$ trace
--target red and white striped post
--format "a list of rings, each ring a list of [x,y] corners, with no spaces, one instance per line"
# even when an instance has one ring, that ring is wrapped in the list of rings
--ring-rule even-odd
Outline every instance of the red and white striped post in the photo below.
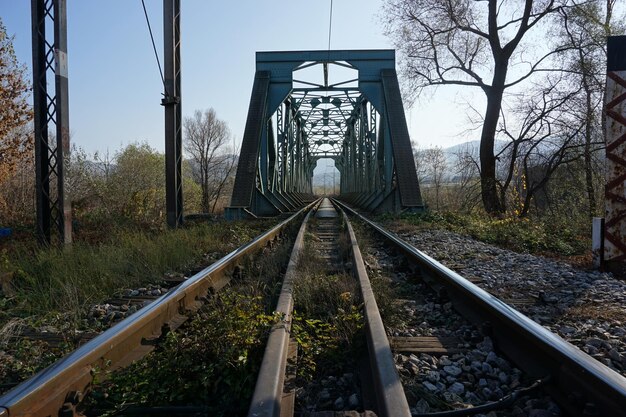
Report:
[[[606,208],[605,217],[604,244],[604,262],[606,269],[613,272],[622,277],[626,277],[626,131],[626,36],[613,36],[608,38],[607,53],[607,66],[606,103],[605,107],[606,117],[606,176],[605,199]]]

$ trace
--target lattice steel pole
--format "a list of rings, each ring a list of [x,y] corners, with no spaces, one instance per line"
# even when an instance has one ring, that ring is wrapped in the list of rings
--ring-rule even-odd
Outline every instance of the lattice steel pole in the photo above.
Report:
[[[165,96],[162,100],[162,104],[165,108],[165,148],[166,170],[166,200],[167,222],[170,227],[178,227],[183,223],[182,168],[182,126],[181,93],[180,15],[180,0],[164,0],[163,24],[164,28],[164,62]]]
[[[41,242],[48,245],[51,241],[53,228],[57,230],[59,243],[69,244],[72,240],[71,211],[71,201],[65,193],[64,169],[70,146],[69,125],[66,0],[31,0],[33,67],[33,94],[36,176],[37,233]],[[48,74],[55,74],[54,93],[48,90]],[[53,41],[46,37],[46,23],[53,24]],[[51,125],[55,125],[56,143],[50,143],[49,136]]]
[[[626,269],[626,36],[617,36],[608,38],[607,57],[606,112],[606,152],[607,164],[605,194],[605,202],[606,206],[605,221],[604,261],[607,268],[624,276]]]

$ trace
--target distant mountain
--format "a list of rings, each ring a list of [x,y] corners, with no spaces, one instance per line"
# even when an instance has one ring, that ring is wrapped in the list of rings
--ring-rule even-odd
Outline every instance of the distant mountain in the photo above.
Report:
[[[443,149],[444,153],[451,156],[455,157],[459,154],[469,154],[477,158],[479,157],[480,144],[480,140],[475,140],[466,142]],[[496,154],[505,147],[509,142],[501,140],[496,140],[494,146]]]
[[[445,153],[456,154],[460,152],[478,153],[480,145],[480,140],[474,140],[451,146],[443,149]]]

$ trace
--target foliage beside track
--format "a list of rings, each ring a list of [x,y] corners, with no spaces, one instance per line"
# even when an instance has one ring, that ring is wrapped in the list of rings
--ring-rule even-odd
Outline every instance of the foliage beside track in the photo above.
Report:
[[[266,222],[238,223],[217,222],[201,224],[187,228],[151,233],[140,231],[120,231],[113,234],[108,242],[95,245],[76,243],[71,248],[61,249],[51,248],[2,251],[0,255],[0,273],[11,276],[10,284],[11,294],[4,294],[4,302],[9,308],[0,313],[0,324],[12,317],[45,316],[58,316],[60,324],[67,323],[75,324],[83,317],[86,310],[93,303],[101,302],[122,288],[131,288],[161,281],[165,273],[175,271],[189,273],[207,265],[250,239],[270,225]]]
[[[75,348],[81,331],[98,331],[109,324],[88,318],[88,311],[93,304],[100,304],[125,289],[142,287],[161,282],[168,273],[190,274],[210,264],[231,250],[250,240],[271,224],[266,221],[226,223],[205,223],[173,231],[152,232],[118,229],[110,233],[110,240],[99,244],[78,242],[63,250],[34,248],[23,242],[0,250],[0,276],[3,285],[0,291],[0,393],[42,369]],[[21,338],[19,334],[26,328],[60,335],[65,340],[59,344]]]
[[[260,254],[245,261],[240,267],[228,286],[215,294],[209,295],[199,312],[177,329],[166,334],[153,352],[141,360],[120,372],[109,374],[102,371],[105,381],[96,385],[88,405],[112,413],[129,406],[182,406],[192,404],[206,406],[206,414],[214,416],[228,416],[245,414],[250,401],[262,359],[267,336],[271,327],[278,319],[273,312],[283,273],[291,251],[291,243],[287,238],[281,244],[262,250]],[[292,236],[294,227],[285,233]]]
[[[202,404],[207,406],[207,414],[215,416],[241,415],[247,408],[253,391],[263,354],[266,336],[276,318],[266,313],[263,297],[252,295],[243,290],[218,292],[181,331],[170,332],[152,354],[121,372],[113,374],[110,380],[97,387],[92,397],[97,407],[121,409],[132,404],[155,406],[168,405]]]
[[[386,215],[379,217],[382,223],[400,231],[413,227],[420,228],[439,228],[465,235],[484,242],[501,246],[519,252],[526,252],[538,254],[553,254],[559,256],[566,256],[583,255],[590,251],[591,245],[589,228],[572,224],[568,218],[560,218],[556,217],[533,219],[513,217],[507,217],[499,219],[484,215],[474,214],[463,214],[447,212],[427,212],[425,213],[408,213],[397,216]]]

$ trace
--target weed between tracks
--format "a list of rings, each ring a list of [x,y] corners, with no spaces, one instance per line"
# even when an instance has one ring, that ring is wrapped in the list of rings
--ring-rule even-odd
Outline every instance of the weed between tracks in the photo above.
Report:
[[[343,393],[335,391],[330,398],[324,398],[319,394],[324,390],[333,392],[327,384],[329,379],[349,374],[356,374],[357,361],[365,352],[364,320],[358,284],[352,275],[343,271],[327,272],[326,261],[319,256],[315,247],[314,236],[308,235],[303,253],[298,262],[298,276],[294,284],[294,311],[292,325],[292,336],[298,343],[297,389],[298,399],[295,410],[308,411],[333,409],[333,401]],[[345,238],[342,234],[339,243],[340,257],[344,263],[350,250]],[[353,392],[356,387],[343,387]]]
[[[92,410],[108,410],[104,415],[112,415],[130,406],[201,405],[206,407],[206,414],[213,416],[230,416],[245,415],[248,408],[270,328],[278,319],[272,313],[292,244],[286,240],[272,249],[266,249],[260,254],[244,263],[239,273],[226,288],[209,297],[197,314],[178,329],[167,334],[155,350],[143,359],[120,372],[114,373],[104,382],[96,386],[88,402]]]
[[[112,376],[110,380],[96,387],[92,395],[92,407],[98,409],[113,409],[109,415],[132,405],[141,406],[186,405],[192,404],[207,405],[210,416],[243,415],[248,407],[263,353],[264,341],[275,318],[265,312],[263,297],[244,291],[232,289],[217,293],[195,318],[178,331],[170,332],[156,350],[144,359],[125,370]]]
[[[306,299],[303,303],[296,301],[296,309],[293,316],[292,335],[299,345],[298,376],[306,381],[329,375],[341,374],[345,368],[355,367],[355,360],[364,347],[363,340],[363,317],[354,286],[354,279],[348,274],[331,275],[314,274],[300,277],[295,292],[295,300]]]

